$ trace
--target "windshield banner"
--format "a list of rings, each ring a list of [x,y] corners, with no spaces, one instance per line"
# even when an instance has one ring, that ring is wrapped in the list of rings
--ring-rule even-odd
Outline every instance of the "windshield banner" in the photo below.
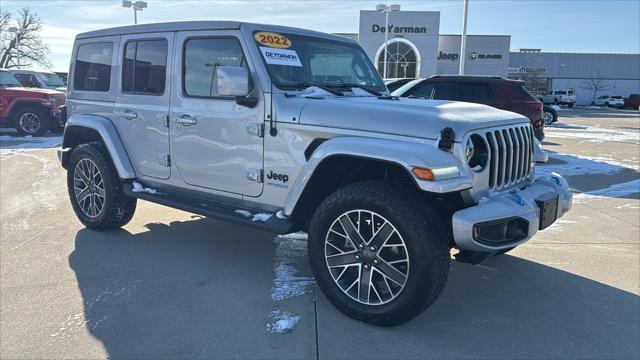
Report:
[[[302,67],[302,65],[295,50],[279,49],[276,48],[260,47],[261,52],[267,64],[280,65],[299,67]]]

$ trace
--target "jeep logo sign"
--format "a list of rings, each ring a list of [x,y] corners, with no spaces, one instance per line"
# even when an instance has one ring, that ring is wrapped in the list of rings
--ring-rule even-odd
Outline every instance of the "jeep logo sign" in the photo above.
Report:
[[[413,33],[427,33],[427,27],[416,27],[406,26],[397,27],[394,25],[389,25],[387,29],[389,31],[385,31],[385,27],[377,24],[372,24],[372,32],[375,33],[386,33],[384,32],[400,34]]]
[[[440,60],[447,60],[456,61],[459,57],[460,56],[456,53],[445,53],[441,51],[440,51],[437,59]]]

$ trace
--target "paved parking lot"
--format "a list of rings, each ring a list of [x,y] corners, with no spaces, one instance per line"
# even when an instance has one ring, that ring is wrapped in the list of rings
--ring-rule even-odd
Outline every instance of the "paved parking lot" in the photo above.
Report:
[[[418,319],[396,328],[377,328],[351,320],[334,309],[314,285],[308,267],[303,233],[278,237],[140,201],[133,221],[122,230],[104,233],[84,229],[74,215],[67,198],[64,171],[57,165],[54,147],[61,138],[24,139],[0,135],[0,358],[326,358],[640,358],[640,119],[638,111],[575,109],[560,111],[560,122],[548,128],[544,146],[550,153],[550,162],[536,169],[541,175],[552,170],[565,175],[576,193],[573,211],[531,241],[506,255],[492,258],[477,266],[454,263],[446,289],[437,302]],[[279,318],[298,323],[290,333],[279,333]]]

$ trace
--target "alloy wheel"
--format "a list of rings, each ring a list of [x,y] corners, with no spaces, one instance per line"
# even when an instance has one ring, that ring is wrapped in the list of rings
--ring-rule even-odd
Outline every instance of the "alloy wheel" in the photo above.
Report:
[[[385,304],[397,298],[404,288],[409,275],[409,258],[407,248],[403,238],[399,232],[388,219],[377,213],[366,210],[353,210],[341,214],[331,225],[325,239],[325,256],[326,264],[335,283],[346,295],[363,304],[370,305],[378,305]]]
[[[74,171],[74,192],[77,204],[85,215],[91,218],[97,218],[102,212],[104,207],[105,197],[104,179],[96,164],[92,160],[84,158],[80,160],[77,164]]]
[[[36,113],[26,112],[21,115],[19,119],[19,125],[22,131],[29,134],[34,134],[39,131],[42,124],[40,118]]]
[[[543,115],[545,124],[547,125],[551,125],[553,122],[553,114],[549,111],[545,111]]]

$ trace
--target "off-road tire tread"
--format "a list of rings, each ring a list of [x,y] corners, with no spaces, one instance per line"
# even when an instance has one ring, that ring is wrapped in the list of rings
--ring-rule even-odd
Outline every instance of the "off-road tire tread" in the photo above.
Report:
[[[126,195],[123,191],[122,184],[108,152],[106,148],[102,142],[90,142],[81,144],[75,147],[70,158],[68,170],[68,191],[71,203],[80,221],[87,227],[96,230],[106,231],[122,227],[128,223],[134,215],[137,203],[137,199]],[[110,198],[110,203],[105,200],[107,208],[102,211],[106,211],[107,215],[99,217],[95,220],[88,219],[83,216],[82,210],[78,207],[73,190],[73,174],[76,164],[81,156],[85,154],[94,161],[102,173],[105,184],[105,190],[106,196]]]
[[[421,286],[417,287],[425,291],[413,294],[413,299],[408,306],[385,315],[369,314],[347,306],[336,300],[331,292],[323,291],[328,299],[342,312],[355,319],[379,326],[395,326],[406,322],[416,317],[434,303],[445,287],[450,267],[450,240],[441,220],[437,214],[412,186],[404,186],[382,181],[365,181],[348,185],[339,189],[324,200],[316,210],[312,219],[309,230],[309,257],[314,275],[324,270],[324,254],[312,254],[311,241],[321,241],[324,247],[325,229],[320,228],[321,216],[330,209],[346,201],[357,201],[382,205],[405,220],[403,224],[395,224],[401,232],[408,234],[412,233],[422,240],[415,243],[417,250],[413,261],[423,261],[430,266],[430,277],[425,275],[420,278]],[[326,284],[320,275],[315,277],[321,289],[325,289],[334,283]],[[410,270],[410,276],[416,276],[413,270]]]

